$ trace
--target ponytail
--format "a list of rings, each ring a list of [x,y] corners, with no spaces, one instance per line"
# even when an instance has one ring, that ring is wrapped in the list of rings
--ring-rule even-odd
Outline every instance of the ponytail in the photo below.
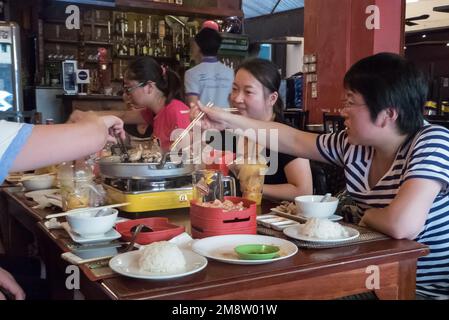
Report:
[[[167,66],[162,66],[163,74],[161,83],[155,83],[159,90],[161,90],[166,98],[166,104],[168,104],[174,99],[183,100],[182,95],[182,85],[181,80],[178,74]]]

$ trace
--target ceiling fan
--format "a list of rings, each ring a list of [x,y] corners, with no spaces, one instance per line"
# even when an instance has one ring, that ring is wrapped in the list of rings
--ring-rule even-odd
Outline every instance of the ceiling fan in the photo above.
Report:
[[[414,26],[419,24],[417,23],[412,21],[423,20],[427,19],[431,16],[427,14],[425,14],[423,15],[407,18],[405,20],[405,24],[408,26]]]

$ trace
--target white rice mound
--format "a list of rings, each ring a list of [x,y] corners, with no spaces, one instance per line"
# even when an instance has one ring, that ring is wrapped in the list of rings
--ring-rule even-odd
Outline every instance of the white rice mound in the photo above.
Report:
[[[339,223],[333,222],[327,219],[311,218],[302,226],[300,231],[302,235],[313,238],[324,239],[334,239],[345,238],[349,236],[349,234]]]
[[[184,271],[186,266],[186,260],[181,250],[174,244],[167,241],[161,241],[152,243],[144,248],[138,262],[140,271],[155,273],[175,273]]]

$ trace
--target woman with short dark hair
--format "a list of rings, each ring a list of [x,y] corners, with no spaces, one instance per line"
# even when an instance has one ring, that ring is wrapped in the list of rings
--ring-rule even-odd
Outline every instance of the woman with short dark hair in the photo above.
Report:
[[[449,130],[443,127],[425,123],[422,116],[422,110],[427,94],[427,83],[425,77],[408,61],[396,54],[381,53],[363,59],[352,66],[345,76],[346,101],[341,113],[345,120],[346,131],[320,135],[299,131],[281,124],[253,120],[214,109],[202,108],[206,115],[202,123],[204,128],[213,127],[217,129],[232,128],[250,128],[279,129],[279,151],[299,157],[335,164],[345,169],[347,190],[356,203],[364,225],[398,239],[411,239],[430,246],[430,254],[417,260],[417,292],[428,298],[449,299]],[[191,111],[193,116],[200,110],[196,108]]]

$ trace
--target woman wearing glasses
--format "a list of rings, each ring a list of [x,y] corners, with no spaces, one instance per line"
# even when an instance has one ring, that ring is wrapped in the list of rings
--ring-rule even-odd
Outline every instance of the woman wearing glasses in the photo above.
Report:
[[[203,119],[202,127],[227,128],[250,128],[279,129],[279,151],[296,156],[334,164],[344,167],[348,191],[358,206],[362,224],[386,234],[396,239],[411,239],[430,246],[430,254],[418,260],[416,285],[418,294],[426,298],[449,299],[449,192],[449,130],[443,127],[425,123],[423,117],[423,107],[427,97],[427,82],[423,75],[409,62],[397,55],[389,53],[381,53],[361,60],[351,67],[344,79],[347,101],[342,113],[345,119],[346,131],[320,135],[303,132],[280,124],[253,120],[214,109],[202,108],[206,115]],[[199,111],[196,106],[192,111],[193,116]]]
[[[104,113],[117,115],[123,120],[125,124],[145,124],[152,125],[153,129],[153,135],[160,139],[162,150],[168,150],[171,144],[170,137],[174,130],[186,128],[190,122],[188,111],[189,109],[184,103],[180,101],[181,97],[182,83],[178,75],[173,71],[167,67],[159,65],[152,57],[141,57],[131,62],[125,74],[123,93],[132,104],[138,106],[145,106],[145,108],[134,110],[130,110],[114,112],[109,111]],[[83,112],[76,111],[71,115],[71,119],[76,119],[83,116]]]

